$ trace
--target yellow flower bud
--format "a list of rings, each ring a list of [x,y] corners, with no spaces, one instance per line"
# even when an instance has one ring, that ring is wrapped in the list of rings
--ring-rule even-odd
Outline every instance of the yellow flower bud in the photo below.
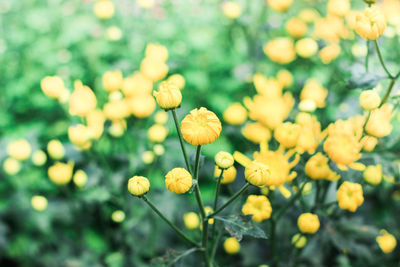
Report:
[[[72,162],[64,163],[60,162],[56,162],[55,164],[49,167],[48,171],[48,175],[51,181],[55,183],[57,185],[64,185],[68,184],[71,180],[73,171],[74,163]]]
[[[82,148],[89,148],[91,145],[91,132],[85,125],[81,124],[76,124],[78,125],[70,126],[68,129],[68,136],[71,142],[75,144],[77,147]]]
[[[182,100],[182,95],[179,88],[174,84],[169,82],[165,81],[161,83],[159,87],[159,91],[154,91],[153,94],[154,95],[159,106],[165,110],[175,109],[176,108],[180,107]]]
[[[233,166],[232,166],[225,170],[224,170],[221,181],[222,184],[227,184],[231,183],[235,180],[237,172],[235,167]],[[215,166],[214,175],[215,177],[219,177],[221,173],[222,170],[217,166]]]
[[[239,103],[233,103],[224,111],[223,116],[224,120],[229,124],[234,125],[239,125],[245,122],[247,118],[247,110]]]
[[[86,117],[87,125],[91,134],[90,135],[96,140],[100,138],[104,130],[104,127],[105,117],[102,111],[98,109],[91,111]]]
[[[359,99],[361,108],[365,110],[372,110],[378,108],[380,104],[381,100],[379,94],[374,90],[365,90],[360,94],[360,98]]]
[[[311,112],[315,111],[317,107],[315,101],[311,99],[303,99],[305,100],[301,100],[299,104],[299,110],[303,112]]]
[[[268,166],[260,162],[254,161],[252,161],[245,169],[245,179],[251,184],[255,186],[262,186],[266,185],[270,176],[270,171]]]
[[[271,137],[271,131],[266,127],[260,123],[258,122],[254,122],[256,123],[248,123],[243,127],[241,132],[245,138],[253,142],[258,144],[265,141],[269,141]]]
[[[304,213],[300,215],[297,222],[299,230],[303,233],[309,234],[313,234],[318,231],[319,227],[320,227],[320,223],[317,215],[310,213]]]
[[[356,25],[355,29],[358,34],[363,38],[367,40],[375,40],[382,35],[386,28],[386,19],[384,15],[374,6],[368,7],[361,13],[357,14],[356,19]]]
[[[285,25],[285,28],[288,34],[295,38],[299,38],[304,36],[307,31],[307,24],[305,23],[301,20],[297,18],[293,17],[288,20]]]
[[[160,143],[164,141],[168,134],[168,127],[167,129],[164,125],[156,124],[149,128],[148,132],[148,136],[149,140],[156,143]]]
[[[222,126],[220,121],[216,115],[212,112],[203,107],[199,109],[195,109],[190,112],[190,114],[186,115],[181,124],[181,131],[184,139],[189,143],[195,146],[209,144],[215,141],[219,136],[222,130]]]
[[[157,111],[155,115],[154,120],[157,124],[165,124],[168,120],[168,113],[163,110],[159,110],[161,111]]]
[[[205,215],[207,216],[213,213],[214,212],[212,208],[210,206],[206,206],[204,207]],[[214,219],[212,218],[210,219],[208,219],[208,223],[211,224],[215,223],[214,222]]]
[[[275,130],[274,135],[274,136],[277,141],[286,148],[291,148],[295,146],[296,146],[298,140],[301,132],[301,128],[299,125],[291,123],[292,122],[288,122],[280,124]]]
[[[291,39],[284,37],[280,37],[282,38],[277,38],[270,41],[266,44],[264,45],[263,49],[265,54],[273,61],[282,64],[286,64],[292,62],[296,57],[296,53],[294,47],[293,42]],[[271,0],[274,1],[276,0]]]
[[[267,4],[271,7],[270,8],[276,11],[283,12],[287,10],[292,4],[293,0],[267,0]]]
[[[396,239],[393,235],[389,233],[385,230],[381,230],[380,233],[380,235],[376,237],[376,241],[378,244],[380,248],[385,254],[390,253],[394,250],[397,244],[397,240]]]
[[[327,6],[328,12],[329,14],[341,17],[346,15],[350,10],[350,1],[348,0],[329,0]]]
[[[152,81],[157,81],[162,79],[167,75],[168,71],[168,67],[161,59],[150,58],[147,57],[143,59],[141,63],[140,70],[146,77]]]
[[[295,234],[292,238],[291,243],[297,248],[302,248],[306,245],[307,241],[307,238],[303,235],[299,233],[297,234]]]
[[[381,183],[383,175],[382,170],[382,165],[379,164],[375,166],[373,165],[367,166],[363,173],[363,176],[364,180],[373,185],[377,185]]]
[[[32,155],[32,161],[35,166],[42,166],[46,163],[47,159],[47,157],[46,153],[41,150],[36,150]]]
[[[319,54],[318,54],[321,60],[324,64],[328,64],[332,61],[338,57],[341,51],[341,48],[338,44],[334,43],[333,43],[326,46],[319,51]]]
[[[82,170],[77,170],[73,176],[73,181],[75,185],[81,188],[85,186],[88,178],[86,173]]]
[[[20,161],[24,161],[24,160],[28,159],[32,151],[31,146],[27,140],[23,139],[19,139],[19,140],[14,141],[7,145],[7,153],[12,157]]]
[[[167,189],[172,192],[178,194],[183,194],[190,190],[192,186],[192,177],[191,175],[186,169],[182,168],[174,168],[165,175],[165,184]]]
[[[116,138],[118,138],[122,136],[124,134],[127,127],[126,121],[124,120],[120,120],[116,121],[113,121],[109,129],[109,131],[110,135]]]
[[[136,2],[141,8],[148,9],[152,8],[154,6],[154,2],[156,1],[153,0],[136,0]]]
[[[325,99],[328,93],[328,90],[322,86],[320,82],[317,79],[311,78],[306,81],[306,82],[301,92],[300,97],[301,100],[305,100],[308,99],[313,100],[318,108],[322,108],[325,107]]]
[[[240,250],[240,243],[233,237],[229,237],[231,238],[228,238],[224,241],[223,246],[226,253],[231,254],[237,254]]]
[[[161,60],[159,61],[165,62],[168,58],[168,51],[166,47],[162,45],[153,43],[149,43],[146,47],[145,51],[145,55],[147,58],[151,58],[155,60]]]
[[[112,213],[111,217],[114,222],[119,223],[123,222],[125,218],[125,213],[121,210],[117,210]]]
[[[380,138],[384,137],[390,134],[393,128],[391,124],[392,114],[393,110],[393,106],[385,104],[382,107],[372,110],[368,121],[365,127],[366,132],[370,135]]]
[[[106,90],[106,91],[110,92],[118,90],[121,88],[123,80],[123,76],[121,71],[120,70],[116,70],[114,71],[109,71],[104,73],[102,77],[102,81],[103,85]]]
[[[81,82],[80,81],[76,81],[74,86],[75,88],[69,99],[69,111],[71,115],[85,116],[95,109],[97,104],[97,100],[95,95],[92,90],[88,87],[87,86],[83,86]]]
[[[155,155],[160,156],[164,154],[165,153],[165,149],[163,145],[159,144],[155,144],[157,145],[154,145],[153,150]]]
[[[129,98],[128,103],[131,112],[135,117],[140,118],[144,118],[150,116],[154,111],[156,107],[156,102],[152,96],[148,95],[142,95],[144,96],[140,96]]]
[[[318,153],[314,155],[309,159],[305,165],[305,171],[306,175],[312,179],[316,180],[323,179],[332,180],[336,180],[340,178],[340,175],[339,175],[331,170],[329,166],[329,160],[326,156],[319,152]]]
[[[187,212],[189,213],[185,213],[183,217],[184,221],[184,223],[187,229],[192,230],[193,230],[199,227],[199,216],[194,212]]]
[[[9,157],[11,158],[7,158],[3,163],[3,170],[9,175],[14,175],[18,173],[21,169],[22,168],[21,163],[17,160],[13,158]]]
[[[263,195],[249,195],[245,203],[242,208],[242,213],[245,215],[252,215],[252,219],[257,222],[261,222],[262,221],[270,218],[272,212],[272,208],[270,203],[267,197]]]
[[[111,26],[106,29],[105,36],[108,40],[113,41],[117,41],[121,39],[123,35],[123,34],[120,28],[116,26]]]
[[[228,1],[229,2],[224,2],[222,5],[222,9],[225,16],[231,19],[235,19],[239,17],[240,16],[242,12],[241,8],[237,3]]]
[[[65,151],[64,147],[60,141],[55,139],[49,142],[47,146],[47,151],[49,155],[52,159],[58,160],[62,159],[65,155]]]
[[[114,14],[115,10],[114,4],[109,0],[98,0],[95,4],[93,8],[94,13],[98,18],[103,19],[107,19],[111,18]]]
[[[360,184],[344,181],[340,186],[337,192],[337,196],[338,204],[341,209],[348,210],[352,212],[355,212],[358,207],[361,206],[364,200],[362,187]]]
[[[136,72],[131,76],[124,79],[122,85],[122,92],[123,92],[125,96],[130,97],[135,96],[150,95],[153,89],[153,82],[143,74],[139,72]]]
[[[63,80],[59,77],[57,76],[47,76],[41,80],[41,88],[44,94],[51,98],[56,99],[58,99],[64,91],[65,89]]]
[[[103,110],[105,117],[111,120],[121,120],[129,116],[130,114],[130,108],[127,100],[118,100],[116,101],[112,101],[105,104]]]
[[[285,69],[281,69],[277,74],[277,79],[280,85],[284,88],[289,88],[293,83],[293,76],[290,71],[289,71]]]
[[[312,8],[304,8],[306,9],[302,9],[299,14],[299,18],[303,21],[307,23],[311,23],[313,22],[320,17],[319,13],[316,9]]]
[[[149,191],[150,187],[150,183],[148,179],[146,177],[140,176],[134,176],[128,180],[128,189],[131,194],[135,196],[141,196],[145,194]]]
[[[360,142],[363,146],[362,149],[367,152],[369,152],[373,151],[378,142],[378,139],[374,137],[370,136],[367,135],[362,138]]]
[[[154,152],[152,151],[145,151],[142,155],[142,160],[145,164],[149,164],[153,163],[155,156]]]
[[[179,74],[174,74],[170,76],[169,77],[167,80],[169,83],[175,84],[181,91],[184,88],[185,84],[185,80],[183,76]]]
[[[233,156],[229,153],[227,152],[221,151],[217,153],[215,157],[215,161],[217,166],[222,169],[227,169],[234,165],[234,160]]]
[[[299,55],[304,58],[308,58],[314,55],[315,55],[318,50],[318,46],[315,40],[314,40],[310,38],[303,38],[296,42],[295,49],[298,55]]]
[[[42,196],[36,195],[31,198],[31,204],[34,209],[38,211],[43,211],[47,208],[48,202],[46,198]]]

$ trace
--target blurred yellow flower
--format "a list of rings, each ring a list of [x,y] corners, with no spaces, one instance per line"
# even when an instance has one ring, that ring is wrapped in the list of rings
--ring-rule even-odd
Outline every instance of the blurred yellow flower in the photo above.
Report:
[[[199,226],[199,216],[194,212],[189,212],[184,214],[183,218],[185,226],[187,229],[192,230],[197,229]]]
[[[292,86],[294,78],[290,71],[289,71],[285,69],[281,69],[277,74],[277,79],[280,85],[284,88],[288,88],[291,86]]]
[[[367,110],[367,111],[376,109],[377,108],[378,108],[381,102],[381,99],[378,93],[374,90],[365,90],[361,92],[359,99],[360,105],[363,110]]]
[[[154,121],[158,124],[165,124],[168,120],[168,113],[163,110],[159,110],[161,111],[157,111],[154,117]]]
[[[153,60],[165,62],[168,58],[168,51],[166,47],[162,45],[154,43],[150,43],[146,46],[145,53],[146,58],[155,59]]]
[[[158,124],[154,124],[156,125],[151,126],[148,131],[148,136],[149,140],[156,143],[160,143],[164,141],[168,134],[168,127],[167,129],[164,125]]]
[[[124,120],[119,120],[115,121],[112,121],[112,123],[109,129],[108,130],[111,136],[118,138],[122,136],[125,132],[127,127],[126,121]]]
[[[111,41],[117,41],[121,39],[123,35],[123,34],[120,28],[116,26],[111,26],[107,28],[105,34],[106,38]]]
[[[129,98],[127,102],[131,112],[135,117],[140,118],[144,118],[150,116],[154,111],[156,107],[156,102],[152,96],[150,95],[142,95],[144,96],[139,96],[131,98]]]
[[[114,222],[119,223],[123,222],[125,219],[125,213],[121,210],[117,210],[112,213],[111,217]]]
[[[352,212],[355,212],[359,206],[361,206],[364,201],[362,186],[359,184],[346,181],[345,180],[340,186],[337,192],[337,196],[338,204],[341,209],[348,210]]]
[[[223,12],[225,16],[231,19],[235,19],[239,17],[240,16],[242,12],[241,8],[239,4],[235,2],[227,1],[228,2],[223,2],[222,7]]]
[[[140,176],[134,176],[128,180],[128,190],[132,195],[137,196],[141,196],[145,194],[149,191],[150,187],[150,183],[148,179],[146,177]]]
[[[170,76],[169,76],[167,80],[170,83],[175,84],[181,91],[184,88],[185,84],[185,80],[183,76],[179,74],[174,74]]]
[[[118,90],[121,88],[123,80],[123,76],[121,71],[119,70],[115,70],[113,71],[109,71],[104,73],[102,77],[102,81],[103,85],[106,90],[106,91],[110,92]]]
[[[108,19],[112,17],[114,15],[115,9],[113,2],[109,0],[97,0],[93,8],[94,13],[98,18],[103,19]]]
[[[228,124],[235,125],[239,125],[243,123],[247,120],[247,110],[239,103],[234,103],[230,105],[229,106],[223,113],[223,118]]]
[[[242,213],[245,215],[252,215],[252,219],[257,222],[261,222],[262,221],[270,218],[272,212],[272,208],[270,203],[267,197],[263,195],[249,195],[245,203],[242,208]]]
[[[284,37],[280,37],[272,40],[265,44],[263,48],[265,54],[273,61],[282,64],[286,64],[292,62],[296,57],[295,49],[294,48],[293,41],[289,38]]]
[[[97,109],[94,110],[87,114],[86,119],[87,126],[93,139],[99,139],[102,134],[104,130],[104,126],[105,118],[104,114],[101,110]]]
[[[155,2],[154,0],[136,0],[136,3],[141,7],[145,9],[149,9],[153,7]]]
[[[168,73],[168,67],[162,60],[153,58],[147,58],[147,57],[143,59],[141,63],[140,70],[146,77],[152,81],[157,81],[163,79]]]
[[[70,161],[70,162],[67,163],[57,162],[53,165],[49,167],[48,171],[48,175],[51,181],[57,185],[64,185],[68,184],[71,180],[74,166],[74,163]]]
[[[192,177],[191,175],[186,169],[182,168],[174,168],[165,175],[165,184],[167,189],[172,192],[178,194],[183,194],[190,190],[192,186]]]
[[[60,77],[56,76],[47,76],[41,80],[41,88],[45,95],[49,97],[54,99],[58,99],[61,95],[65,89],[63,80]]]
[[[360,142],[362,145],[362,149],[367,152],[369,152],[373,151],[378,142],[378,139],[374,137],[366,135],[366,136],[363,137]]]
[[[289,122],[288,122],[280,124],[278,127],[277,126],[274,133],[274,137],[283,147],[287,148],[291,148],[295,147],[297,143],[300,136],[301,131],[301,127],[299,125]]]
[[[97,104],[97,100],[95,95],[92,90],[88,87],[83,85],[80,81],[76,81],[74,85],[74,90],[70,97],[69,102],[69,111],[71,115],[85,116],[95,109]]]
[[[350,1],[348,0],[329,0],[327,5],[328,13],[331,15],[339,16],[341,17],[346,15],[350,10]]]
[[[43,211],[47,208],[48,204],[48,203],[47,199],[44,196],[36,195],[31,198],[31,204],[34,209],[38,211]]]
[[[361,13],[357,14],[356,19],[356,25],[355,29],[358,34],[363,38],[367,40],[375,40],[382,35],[386,28],[386,19],[384,15],[379,11],[379,9],[374,6],[368,7]]]
[[[70,126],[68,129],[68,136],[71,142],[75,145],[80,149],[88,149],[91,145],[91,132],[85,125],[81,124],[77,124],[77,125]]]
[[[294,0],[266,0],[268,5],[270,6],[270,8],[276,11],[283,12],[285,11],[292,5],[293,1]]]
[[[223,246],[226,253],[231,254],[237,254],[240,250],[240,243],[233,237],[229,237],[224,241]]]
[[[58,160],[62,159],[65,155],[65,150],[63,145],[59,140],[55,139],[54,139],[50,141],[49,142],[47,145],[47,151],[49,155],[52,159]]]
[[[313,234],[319,230],[320,224],[318,217],[316,214],[308,213],[302,213],[298,218],[297,223],[299,230],[303,233],[309,234]]]
[[[35,166],[42,166],[46,163],[47,159],[47,156],[45,152],[41,150],[36,150],[32,155],[32,161]]]
[[[307,243],[307,238],[303,235],[299,233],[296,234],[292,237],[291,242],[296,248],[303,248]]]
[[[3,169],[6,174],[10,175],[14,175],[18,173],[21,169],[22,167],[20,161],[17,160],[11,157],[7,158],[6,158],[3,163]]]
[[[307,24],[302,21],[301,19],[295,17],[291,17],[287,22],[286,21],[285,28],[288,34],[295,38],[300,38],[304,36],[306,34],[307,30]]]
[[[82,170],[77,170],[73,176],[73,181],[75,185],[81,188],[85,186],[87,182],[88,177],[87,176],[86,172]]]
[[[256,122],[252,123],[248,123],[243,127],[241,132],[245,138],[255,143],[267,142],[270,140],[271,136],[271,131],[260,123],[259,122]]]
[[[142,160],[145,164],[149,164],[153,163],[155,156],[154,152],[152,151],[147,151],[143,152],[142,156]]]
[[[31,154],[32,150],[31,146],[27,140],[23,139],[19,139],[14,141],[13,141],[7,145],[7,148],[6,148],[8,155],[20,161],[24,161],[24,160],[28,159]]]
[[[314,78],[309,78],[306,82],[301,92],[300,97],[301,100],[307,100],[305,99],[313,100],[318,108],[322,108],[325,107],[325,100],[327,96],[328,92],[328,90],[324,88],[318,80]]]
[[[381,183],[383,175],[382,170],[382,166],[381,164],[377,164],[376,166],[373,165],[367,166],[363,173],[363,177],[365,181],[372,185],[377,185]]]
[[[121,120],[129,116],[130,115],[130,111],[129,102],[125,99],[122,100],[112,101],[106,103],[103,108],[103,112],[106,118],[112,120]]]
[[[341,48],[338,44],[334,43],[333,43],[326,46],[320,50],[318,55],[323,63],[326,64],[328,64],[338,57],[341,51]]]
[[[391,120],[393,116],[393,106],[386,104],[381,107],[377,109],[371,111],[371,114],[367,123],[365,127],[366,132],[370,135],[380,138],[387,136],[390,134],[393,128],[392,123],[391,125]]]
[[[304,38],[299,40],[298,40],[295,45],[295,49],[298,55],[304,58],[308,58],[314,55],[315,55],[318,50],[318,45],[316,41],[311,38]]]
[[[152,93],[153,87],[153,82],[143,74],[139,72],[136,72],[131,76],[124,79],[122,83],[122,91],[126,97],[145,95],[149,95]]]
[[[396,239],[393,235],[389,233],[385,230],[384,229],[380,231],[380,235],[376,237],[376,241],[378,244],[380,248],[385,254],[390,253],[394,250],[397,244],[397,240]]]

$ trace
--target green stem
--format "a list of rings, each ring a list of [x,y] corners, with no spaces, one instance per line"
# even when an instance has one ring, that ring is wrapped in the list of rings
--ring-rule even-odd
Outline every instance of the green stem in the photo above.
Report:
[[[219,242],[222,237],[223,233],[223,231],[219,231],[219,232],[216,239],[215,238],[215,242],[214,242],[211,254],[211,261],[213,261],[215,257]],[[214,225],[216,222],[215,220]]]
[[[212,263],[211,263],[208,251],[208,225],[209,227],[208,219],[204,219],[203,222],[202,241],[203,255],[206,267],[212,267]]]
[[[220,207],[215,211],[211,214],[207,216],[207,218],[211,218],[213,217],[222,211],[229,205],[245,191],[245,190],[251,185],[247,182],[244,186],[229,199],[225,204]]]
[[[388,76],[390,79],[394,79],[394,75],[393,77],[387,68],[383,60],[383,58],[377,42],[376,40],[372,41],[374,42],[375,47],[380,63]]]
[[[201,145],[197,146],[195,164],[194,175],[194,179],[196,183],[195,186],[195,195],[199,208],[202,221],[206,218],[206,216],[203,202],[201,196],[200,190],[198,182],[198,178],[200,163],[201,149]]]
[[[316,192],[313,208],[312,207],[311,212],[315,212],[317,210],[320,203],[319,204],[319,200],[321,188],[319,181],[315,181],[316,188]]]
[[[370,52],[369,51],[370,42],[368,39],[366,42],[367,50],[367,52],[365,60],[365,66],[366,72],[368,72],[369,66],[369,56]]]
[[[142,196],[141,199],[142,199],[152,208],[154,212],[158,215],[173,229],[177,232],[179,236],[192,245],[198,248],[200,247],[197,243],[192,240],[183,232],[173,223],[162,214],[155,206],[146,196]]]
[[[379,108],[383,106],[388,100],[390,96],[392,90],[396,81],[396,77],[394,78],[392,78],[387,89],[383,99],[382,100],[379,106]]]
[[[301,195],[304,188],[307,183],[305,181],[297,193],[291,198],[289,202],[288,201],[284,207],[283,207],[275,214],[278,214],[274,217],[275,221],[278,221],[280,218],[288,208],[290,208]]]
[[[224,169],[222,169],[217,181],[217,184],[216,189],[214,202],[213,209],[215,211],[217,209],[219,193],[220,192],[221,180],[223,175]],[[211,236],[213,237],[215,233],[216,224],[217,222],[215,221],[212,227]]]
[[[181,133],[179,122],[177,117],[175,109],[171,109],[171,112],[173,116],[177,132],[179,138],[180,144],[183,154],[186,165],[187,168],[190,173],[192,173],[191,168],[189,161],[184,144],[183,139]]]
[[[272,216],[270,219],[270,242],[271,246],[272,262],[271,266],[274,267],[275,267],[278,265],[276,259],[276,241],[275,243],[276,222],[274,218]]]

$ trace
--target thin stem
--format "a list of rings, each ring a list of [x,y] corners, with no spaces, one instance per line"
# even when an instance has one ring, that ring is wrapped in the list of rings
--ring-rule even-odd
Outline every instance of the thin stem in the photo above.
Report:
[[[199,168],[200,163],[201,149],[201,145],[198,145],[196,151],[195,165],[194,174],[194,179],[198,180]]]
[[[207,219],[206,218],[203,222],[202,241],[202,248],[204,249],[203,254],[204,259],[206,266],[207,267],[211,267],[212,265],[212,263],[211,263],[208,251],[208,228],[209,224]]]
[[[218,200],[221,184],[221,180],[223,175],[224,169],[222,169],[217,181],[217,184],[216,189],[214,203],[213,208],[214,212],[217,208],[218,202]],[[215,233],[216,223],[218,222],[214,222],[213,226],[212,227],[211,236],[213,237]]]
[[[200,247],[198,244],[191,239],[184,233],[173,223],[162,214],[155,206],[146,196],[142,196],[141,199],[142,199],[152,208],[154,212],[162,218],[170,227],[176,231],[176,233],[186,241],[192,245],[198,248]]]
[[[394,78],[389,71],[386,66],[383,60],[383,58],[377,42],[376,40],[372,41],[374,42],[375,47],[380,63],[385,71],[389,78],[392,79]]]
[[[280,218],[288,208],[290,208],[294,203],[301,195],[304,188],[307,183],[308,182],[304,182],[303,184],[297,193],[287,202],[285,206],[280,209],[276,214],[277,214],[274,219],[276,220],[274,221],[278,221]]]
[[[387,89],[385,94],[379,106],[379,108],[383,106],[388,100],[390,96],[392,90],[396,81],[396,77],[394,78],[392,78]]]
[[[215,257],[219,242],[223,234],[223,231],[219,231],[219,232],[216,239],[215,240],[211,253],[211,261],[213,261]],[[216,223],[215,221],[214,224]]]
[[[244,186],[229,199],[225,204],[220,207],[215,211],[211,214],[207,216],[207,218],[211,218],[213,217],[222,211],[229,205],[245,191],[245,190],[251,185],[247,182]]]
[[[270,219],[270,240],[271,248],[272,258],[272,262],[271,266],[274,267],[278,266],[277,265],[276,256],[276,241],[275,243],[276,222],[274,218],[272,216]]]
[[[198,177],[200,164],[201,150],[201,145],[197,146],[195,164],[194,175],[195,183],[196,181],[195,188],[195,195],[199,208],[202,221],[206,218],[206,216],[203,202],[201,196],[200,190],[198,182]]]
[[[174,120],[177,132],[179,138],[180,144],[183,154],[186,165],[187,168],[190,173],[192,172],[188,157],[186,151],[183,140],[181,133],[179,122],[177,117],[175,109],[171,109],[171,112],[173,115]]]
[[[365,66],[366,72],[368,72],[369,66],[369,56],[370,52],[369,51],[370,42],[368,39],[366,42],[367,50],[367,52],[365,60]]]

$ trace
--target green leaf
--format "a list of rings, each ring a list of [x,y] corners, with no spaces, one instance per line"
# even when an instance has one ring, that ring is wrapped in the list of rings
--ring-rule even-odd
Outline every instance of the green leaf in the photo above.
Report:
[[[223,221],[225,225],[225,229],[234,237],[239,241],[243,238],[243,235],[251,236],[256,238],[260,238],[267,239],[267,237],[265,233],[262,229],[255,225],[255,224],[252,220],[252,215],[232,215],[227,217],[222,217],[216,216],[215,219]]]

